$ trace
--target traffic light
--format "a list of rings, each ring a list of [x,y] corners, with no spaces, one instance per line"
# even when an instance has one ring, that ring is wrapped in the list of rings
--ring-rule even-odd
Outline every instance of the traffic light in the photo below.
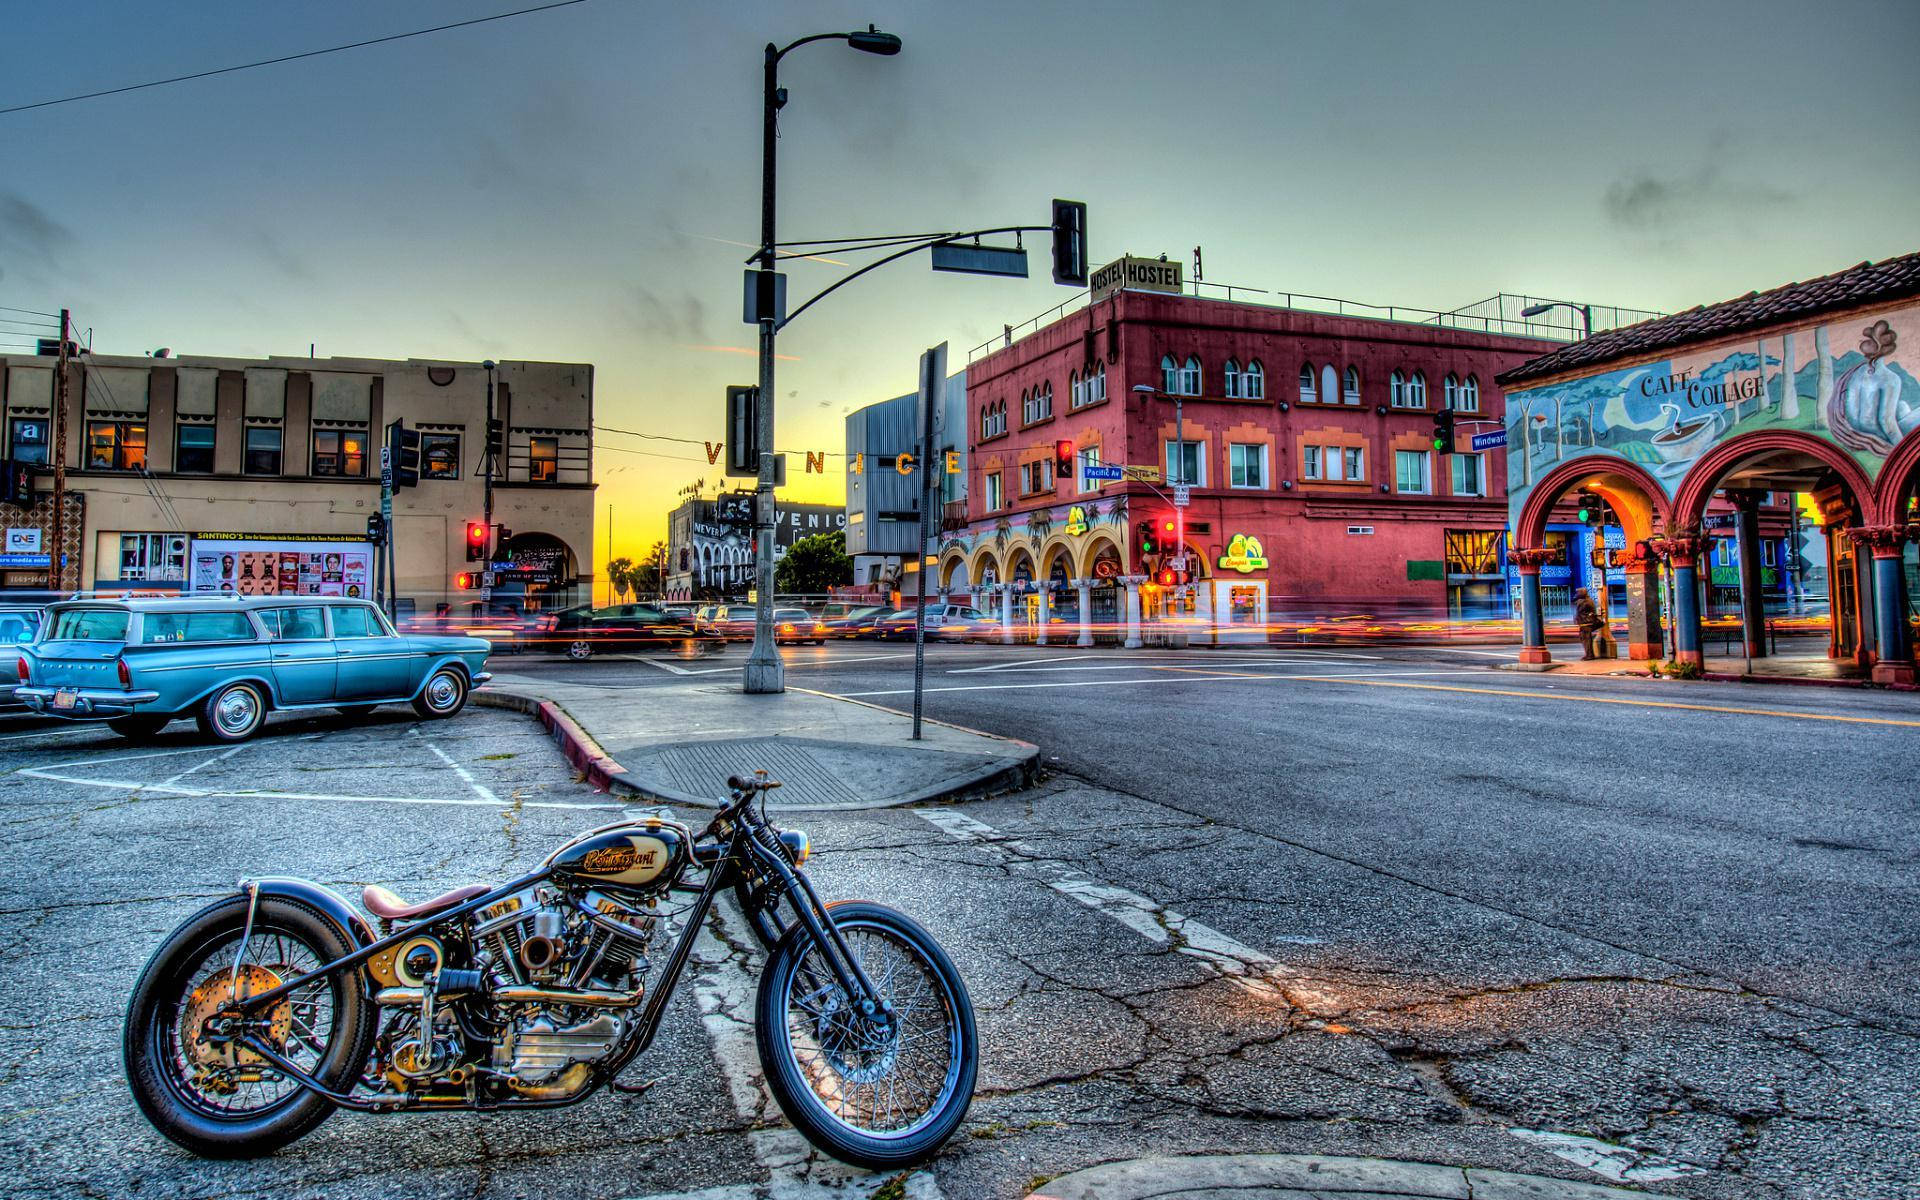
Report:
[[[489,527],[484,521],[467,521],[465,528],[466,561],[487,561],[489,543]]]
[[[487,420],[487,428],[485,452],[488,476],[500,475],[506,459],[506,445],[504,421],[497,418]]]
[[[1158,573],[1157,582],[1164,587],[1170,587],[1175,586],[1177,579],[1177,573],[1170,569],[1163,569]]]
[[[1073,478],[1075,473],[1075,443],[1069,439],[1061,439],[1054,442],[1055,466],[1055,475],[1057,479],[1065,480]]]
[[[1578,521],[1583,524],[1598,525],[1604,522],[1604,508],[1602,498],[1592,493],[1581,493],[1578,498]]]
[[[385,520],[381,513],[376,512],[367,517],[367,540],[374,545],[384,545],[386,538],[386,531]]]
[[[419,481],[420,455],[420,435],[418,431],[406,429],[402,420],[396,420],[387,426],[387,440],[386,445],[391,471],[391,488],[396,489],[418,486]]]
[[[1450,454],[1454,452],[1455,442],[1455,412],[1450,408],[1442,408],[1435,411],[1432,435],[1434,449],[1442,454]]]
[[[456,590],[474,590],[478,585],[477,575],[473,572],[464,571],[457,573],[454,577],[454,586]]]
[[[1159,545],[1154,532],[1154,523],[1150,521],[1139,521],[1137,525],[1137,534],[1140,552],[1143,556],[1150,556],[1159,553]]]
[[[1182,547],[1176,544],[1177,524],[1175,518],[1167,515],[1159,520],[1158,529],[1162,546],[1169,552],[1176,554],[1182,553]]]
[[[1054,283],[1086,288],[1088,280],[1085,203],[1054,199],[1052,203],[1052,270]]]
[[[759,442],[758,404],[759,392],[758,386],[731,386],[726,389],[727,418],[726,435],[726,476],[759,478],[761,449]]]

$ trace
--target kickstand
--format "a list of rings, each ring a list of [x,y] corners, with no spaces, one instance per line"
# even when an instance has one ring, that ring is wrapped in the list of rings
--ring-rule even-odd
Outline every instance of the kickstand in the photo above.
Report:
[[[661,1081],[660,1077],[637,1084],[626,1083],[616,1079],[610,1082],[609,1087],[616,1092],[631,1095],[640,1095],[645,1093]]]

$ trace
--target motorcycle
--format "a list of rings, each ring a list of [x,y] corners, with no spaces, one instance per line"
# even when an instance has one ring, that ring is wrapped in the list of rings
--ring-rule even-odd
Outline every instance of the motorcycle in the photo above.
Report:
[[[773,826],[763,799],[778,781],[732,777],[730,798],[701,832],[659,816],[607,825],[569,840],[529,874],[496,887],[476,883],[414,905],[375,885],[362,894],[378,930],[334,892],[305,880],[263,877],[201,910],[169,935],[146,964],[128,1004],[123,1047],[127,1078],[141,1112],[168,1138],[203,1157],[264,1155],[306,1134],[338,1108],[374,1113],[551,1108],[573,1104],[605,1087],[636,1094],[650,1086],[621,1083],[619,1074],[650,1045],[715,899],[728,888],[766,955],[755,1006],[757,1047],[768,1087],[791,1123],[822,1152],[859,1167],[893,1171],[927,1162],[961,1125],[979,1066],[974,1018],[964,981],[932,935],[901,912],[869,901],[823,903],[802,868],[811,853],[806,834]],[[652,964],[656,938],[666,953],[656,974]]]

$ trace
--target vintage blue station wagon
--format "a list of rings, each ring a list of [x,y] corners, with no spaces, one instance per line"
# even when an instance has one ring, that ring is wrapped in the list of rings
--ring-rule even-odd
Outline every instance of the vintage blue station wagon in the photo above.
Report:
[[[150,736],[175,718],[192,716],[206,735],[220,741],[240,742],[258,732],[269,710],[335,708],[357,717],[384,703],[410,703],[423,718],[449,718],[463,709],[472,688],[491,678],[483,669],[491,643],[473,637],[398,635],[379,609],[366,601],[315,597],[77,599],[50,606],[34,641],[21,650],[15,698],[38,712],[70,718],[107,717],[109,726],[128,737]]]

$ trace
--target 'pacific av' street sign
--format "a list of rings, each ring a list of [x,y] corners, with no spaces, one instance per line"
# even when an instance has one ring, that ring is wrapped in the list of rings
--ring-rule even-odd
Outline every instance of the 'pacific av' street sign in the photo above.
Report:
[[[1474,434],[1471,439],[1471,448],[1475,451],[1479,451],[1496,448],[1504,448],[1507,444],[1507,434],[1505,428],[1485,433]]]
[[[1118,481],[1125,478],[1125,470],[1122,466],[1114,465],[1085,464],[1082,468],[1082,479],[1089,481]]]

